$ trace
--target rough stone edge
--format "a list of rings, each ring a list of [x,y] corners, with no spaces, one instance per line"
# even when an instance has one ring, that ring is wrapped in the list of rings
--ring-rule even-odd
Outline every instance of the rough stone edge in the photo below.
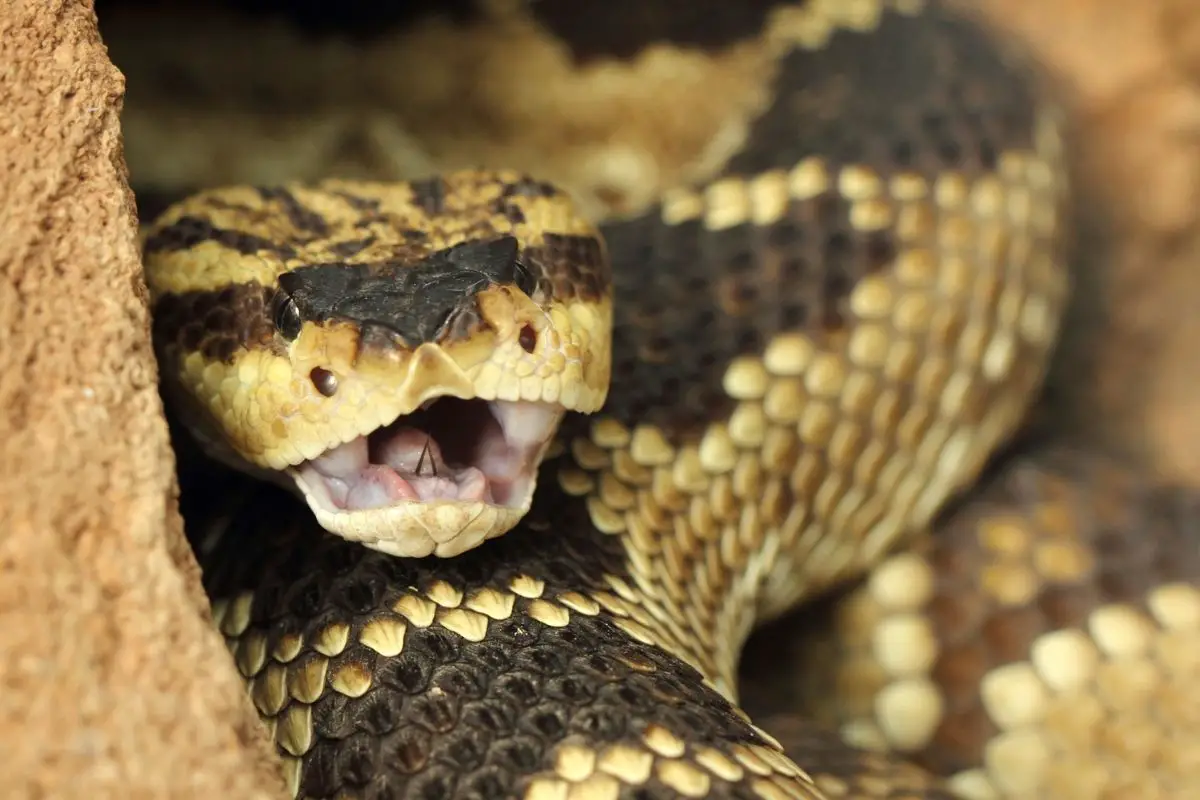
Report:
[[[156,371],[148,341],[146,298],[136,247],[136,225],[120,142],[119,119],[125,80],[106,57],[89,0],[4,0],[0,16],[0,254],[0,592],[0,768],[6,797],[280,797],[283,791],[276,761],[211,620],[176,510],[173,460],[156,390]]]

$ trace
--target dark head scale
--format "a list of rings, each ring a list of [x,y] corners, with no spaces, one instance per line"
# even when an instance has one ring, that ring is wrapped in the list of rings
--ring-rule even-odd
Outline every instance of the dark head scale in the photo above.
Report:
[[[529,295],[537,283],[520,260],[519,243],[514,236],[502,236],[491,240],[464,242],[428,255],[416,264],[393,260],[366,264],[326,263],[299,267],[279,276],[280,296],[276,299],[274,319],[285,337],[300,327],[297,321],[342,321],[354,323],[365,329],[382,328],[401,338],[408,347],[439,340],[461,315],[477,313],[476,295],[491,285],[513,284]]]

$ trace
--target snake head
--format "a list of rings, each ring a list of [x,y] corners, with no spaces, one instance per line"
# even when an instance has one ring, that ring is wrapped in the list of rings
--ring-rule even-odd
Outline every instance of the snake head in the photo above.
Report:
[[[181,418],[211,455],[298,492],[327,531],[398,556],[452,556],[511,529],[528,511],[540,464],[566,411],[595,412],[606,398],[610,368],[611,304],[607,258],[601,239],[558,190],[509,174],[470,172],[426,182],[386,185],[338,182],[262,190],[239,188],[204,192],[167,211],[153,226],[146,244],[147,279],[154,299],[155,340],[168,397],[177,398]]]

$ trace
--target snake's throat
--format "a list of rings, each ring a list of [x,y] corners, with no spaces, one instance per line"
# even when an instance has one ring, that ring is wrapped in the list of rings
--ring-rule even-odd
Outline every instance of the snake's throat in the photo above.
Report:
[[[526,508],[540,458],[564,414],[562,407],[546,403],[468,400],[446,397],[371,433],[335,447],[316,458],[298,466],[294,474],[310,501],[320,502],[329,511],[349,513],[370,512],[404,503],[413,504],[444,502],[481,503],[510,508]]]

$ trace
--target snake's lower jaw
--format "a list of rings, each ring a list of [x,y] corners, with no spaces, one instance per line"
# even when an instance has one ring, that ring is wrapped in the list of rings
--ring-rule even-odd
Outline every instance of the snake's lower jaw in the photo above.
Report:
[[[383,428],[340,445],[288,471],[321,525],[332,533],[392,555],[407,557],[453,557],[513,528],[529,509],[536,482],[538,468],[566,410],[559,405],[536,402],[465,400],[445,396]]]

